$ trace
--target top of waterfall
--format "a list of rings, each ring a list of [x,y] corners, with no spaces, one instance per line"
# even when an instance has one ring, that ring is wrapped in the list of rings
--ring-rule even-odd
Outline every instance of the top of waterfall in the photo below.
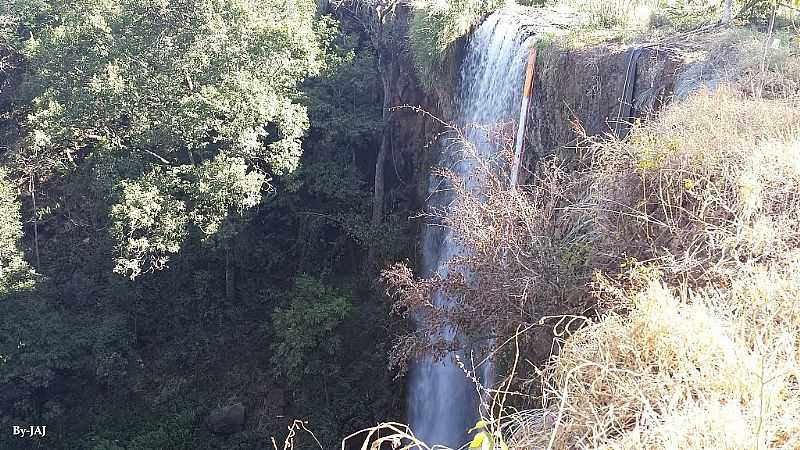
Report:
[[[542,7],[531,7],[514,4],[503,6],[491,15],[500,15],[512,17],[524,28],[529,29],[532,34],[563,31],[575,26],[586,21],[588,16],[572,8],[566,6]]]

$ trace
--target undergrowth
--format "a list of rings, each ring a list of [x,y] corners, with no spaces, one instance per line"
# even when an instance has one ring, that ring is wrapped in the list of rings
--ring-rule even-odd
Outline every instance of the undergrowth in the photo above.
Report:
[[[795,50],[788,48],[769,54],[746,38],[714,65],[722,71],[716,91],[698,91],[664,109],[653,122],[635,124],[627,138],[585,137],[568,167],[555,155],[538,163],[530,185],[509,189],[503,172],[505,151],[495,161],[477,160],[473,176],[483,181],[481,190],[467,189],[468,183],[444,169],[441,173],[456,198],[446,210],[430,212],[435,219],[450,228],[465,252],[453,258],[446,278],[416,279],[406,266],[393,266],[383,274],[397,300],[397,311],[419,317],[423,330],[451,324],[463,334],[495,332],[498,342],[512,334],[524,356],[528,348],[519,328],[527,330],[548,322],[548,315],[560,308],[551,358],[527,383],[540,389],[538,397],[525,397],[529,408],[522,416],[504,402],[498,410],[488,402],[489,448],[550,449],[800,449],[800,125],[800,91]],[[437,308],[425,299],[438,290],[458,299],[456,308]],[[416,344],[421,352],[434,333],[401,342],[400,349]],[[396,428],[397,443],[414,436],[409,430]],[[512,385],[506,380],[491,392],[510,392]],[[524,417],[537,417],[534,428],[526,427]]]
[[[423,87],[429,90],[433,88],[439,80],[439,75],[442,69],[441,62],[447,48],[460,37],[465,35],[484,15],[505,4],[506,0],[416,0],[413,4],[413,9],[409,33],[409,46],[418,77]]]
[[[542,373],[543,405],[558,414],[552,436],[554,448],[796,448],[800,443],[800,304],[797,300],[800,289],[800,103],[795,95],[773,99],[755,98],[724,89],[714,93],[700,93],[666,109],[655,122],[636,128],[626,141],[603,140],[589,148],[592,200],[581,209],[592,217],[598,237],[594,247],[596,261],[605,262],[595,274],[593,289],[604,312],[588,326],[560,341],[561,349]],[[618,275],[608,276],[613,261],[619,262]]]

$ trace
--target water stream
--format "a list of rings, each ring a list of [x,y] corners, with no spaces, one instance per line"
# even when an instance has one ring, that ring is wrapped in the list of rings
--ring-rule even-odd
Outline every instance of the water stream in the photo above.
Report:
[[[531,38],[523,23],[515,15],[500,11],[489,16],[473,33],[468,44],[456,94],[457,114],[455,124],[465,130],[465,137],[473,144],[478,155],[485,157],[498,152],[497,146],[485,138],[485,132],[471,125],[491,126],[514,121],[519,110],[528,49]],[[437,363],[428,358],[418,361],[410,374],[409,397],[409,422],[415,434],[430,446],[438,444],[457,449],[467,442],[467,429],[475,424],[478,418],[479,398],[475,386],[455,363],[452,356]],[[426,275],[447,275],[447,261],[462,251],[443,227],[429,226],[423,233],[423,270]],[[476,188],[474,179],[466,176],[474,170],[472,161],[464,158],[463,148],[448,146],[449,151],[443,151],[439,165],[450,168],[465,179],[469,188]],[[428,207],[443,208],[453,199],[445,192],[439,192],[437,188],[439,180],[432,179]],[[489,363],[474,370],[481,376],[483,385],[491,384],[491,368]],[[433,300],[437,305],[448,306],[452,300],[438,293]],[[447,340],[455,339],[453,330],[446,330],[441,337]]]

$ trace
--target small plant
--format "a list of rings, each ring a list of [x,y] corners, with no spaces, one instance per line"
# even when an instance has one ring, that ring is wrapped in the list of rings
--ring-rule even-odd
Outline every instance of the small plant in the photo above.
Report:
[[[660,2],[657,0],[563,0],[564,3],[588,15],[589,19],[589,26],[599,28],[614,28],[618,27],[629,28],[648,27]]]
[[[540,162],[531,184],[509,190],[507,172],[512,152],[506,130],[482,126],[488,139],[500,143],[501,149],[494,158],[479,157],[474,147],[465,140],[460,130],[451,127],[449,141],[463,148],[465,158],[473,163],[474,172],[462,177],[445,168],[435,172],[442,180],[442,189],[453,195],[454,200],[446,208],[429,210],[424,215],[430,222],[448,227],[455,244],[465,250],[447,261],[449,277],[415,278],[410,268],[401,263],[388,267],[381,275],[390,295],[395,298],[394,313],[414,316],[419,322],[416,333],[399,338],[393,353],[393,361],[401,370],[416,355],[430,352],[440,357],[459,347],[459,342],[442,341],[440,331],[447,327],[464,336],[494,336],[502,338],[514,335],[519,322],[536,323],[542,316],[582,310],[581,293],[588,293],[587,286],[591,276],[590,264],[594,260],[593,241],[597,238],[588,228],[590,221],[579,216],[579,206],[585,202],[578,174],[569,175],[558,158],[553,157]],[[451,306],[437,305],[429,301],[435,292],[442,292],[450,298],[460,299]],[[473,179],[481,180],[480,187],[470,187]]]
[[[456,0],[448,1],[426,0],[417,0],[413,5],[413,12],[409,34],[409,44],[413,60],[419,80],[426,89],[432,89],[437,83],[441,69],[442,58],[447,48],[460,37],[464,35],[486,14],[504,4],[506,0]]]

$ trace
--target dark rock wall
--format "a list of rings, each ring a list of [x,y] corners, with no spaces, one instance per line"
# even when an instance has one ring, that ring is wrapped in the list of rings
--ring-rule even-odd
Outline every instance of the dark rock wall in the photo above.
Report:
[[[583,132],[589,136],[613,133],[618,121],[627,124],[637,117],[644,120],[652,117],[661,107],[671,99],[677,74],[683,63],[676,54],[653,47],[643,47],[635,67],[635,72],[631,116],[627,117],[627,109],[623,107],[624,90],[629,64],[629,48],[609,45],[600,45],[582,49],[563,49],[551,44],[539,51],[532,98],[526,130],[526,166],[531,167],[536,158],[552,153],[565,146],[573,146],[581,140]]]

